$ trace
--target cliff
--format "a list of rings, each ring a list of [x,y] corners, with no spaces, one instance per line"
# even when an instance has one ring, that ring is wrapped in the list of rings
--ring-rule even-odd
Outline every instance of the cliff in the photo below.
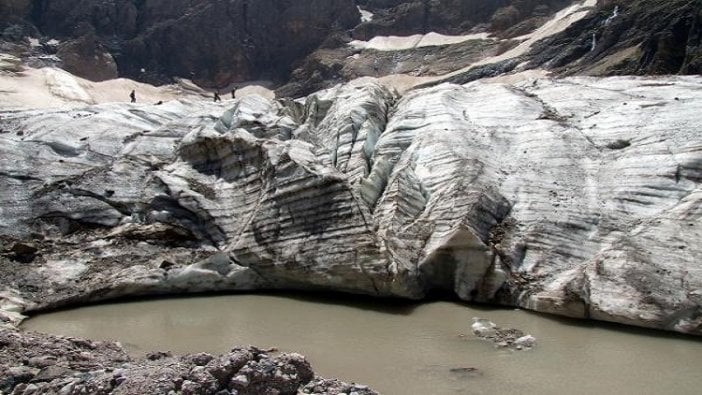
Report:
[[[97,2],[89,0],[44,0],[34,2],[31,14],[25,18],[35,25],[44,37],[61,40],[63,46],[83,44],[82,54],[69,48],[63,50],[88,63],[95,52],[113,58],[120,76],[156,83],[170,82],[173,77],[191,78],[206,86],[220,87],[236,82],[265,78],[280,79],[286,77],[292,63],[313,51],[332,32],[353,27],[359,22],[359,14],[352,0],[272,0],[260,1],[238,0],[217,1],[209,0],[160,0],[150,1],[114,0]],[[67,70],[86,77],[92,77],[79,69],[77,60],[68,65]],[[91,42],[90,48],[85,48],[85,41]]]
[[[399,96],[377,84],[345,85],[295,101],[270,101],[254,95],[221,104],[179,101],[156,105],[109,104],[69,110],[2,113],[0,156],[0,230],[4,238],[1,270],[7,303],[28,310],[128,295],[250,289],[323,289],[420,299],[434,290],[449,291],[464,300],[519,306],[538,311],[700,334],[702,273],[699,267],[699,143],[700,79],[695,77],[589,79],[583,77],[509,85],[476,83],[463,86],[444,84]]]

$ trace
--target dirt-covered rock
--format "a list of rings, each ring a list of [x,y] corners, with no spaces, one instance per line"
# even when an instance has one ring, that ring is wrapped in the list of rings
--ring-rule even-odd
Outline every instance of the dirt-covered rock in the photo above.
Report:
[[[202,353],[182,356],[173,356],[168,353],[152,354],[143,358],[131,358],[119,344],[12,330],[0,330],[0,393],[15,394],[119,394],[123,395],[166,394],[172,391],[183,394],[199,395],[206,394],[295,394],[309,387],[309,383],[335,383],[314,386],[320,388],[319,394],[336,394],[336,388],[357,388],[360,394],[376,394],[364,386],[358,386],[316,377],[308,361],[299,354],[284,354],[274,355],[254,347],[236,348],[227,353],[217,356]]]

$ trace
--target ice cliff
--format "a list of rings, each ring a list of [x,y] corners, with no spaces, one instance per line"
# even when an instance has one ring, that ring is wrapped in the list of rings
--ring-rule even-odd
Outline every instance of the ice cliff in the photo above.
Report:
[[[702,220],[702,140],[699,115],[702,111],[702,77],[624,78],[599,79],[579,77],[559,80],[537,80],[514,85],[479,83],[460,85],[444,84],[399,95],[377,84],[344,85],[297,100],[271,101],[254,95],[220,104],[183,100],[160,105],[108,104],[73,110],[14,111],[0,114],[0,210],[2,307],[10,312],[127,295],[249,289],[322,289],[420,299],[434,290],[454,292],[462,300],[518,306],[538,311],[697,334],[702,334]]]

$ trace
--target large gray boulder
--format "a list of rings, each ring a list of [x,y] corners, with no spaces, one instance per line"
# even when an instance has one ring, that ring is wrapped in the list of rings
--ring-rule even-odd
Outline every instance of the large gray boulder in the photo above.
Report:
[[[432,291],[451,291],[464,300],[512,305],[549,313],[702,334],[701,210],[700,122],[702,78],[672,77],[657,79],[629,78],[544,80],[513,86],[495,84],[443,85],[411,92],[402,97],[376,84],[338,86],[297,101],[269,101],[255,95],[227,103],[171,102],[161,106],[114,104],[69,111],[19,112],[3,115],[0,154],[0,232],[6,240],[35,240],[34,264],[22,266],[5,253],[1,267],[6,304],[20,310],[128,295],[256,288],[323,289],[420,299]]]

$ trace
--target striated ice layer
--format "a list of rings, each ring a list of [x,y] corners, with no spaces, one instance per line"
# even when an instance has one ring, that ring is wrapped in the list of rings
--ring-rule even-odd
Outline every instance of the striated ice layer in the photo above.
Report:
[[[3,113],[0,153],[0,234],[21,239],[38,232],[52,238],[73,235],[85,229],[109,229],[109,237],[136,235],[152,244],[165,235],[185,237],[184,252],[157,250],[153,262],[111,267],[76,247],[71,256],[80,268],[66,270],[96,299],[124,294],[272,288],[321,289],[422,299],[430,291],[451,291],[464,300],[513,305],[550,313],[702,334],[702,208],[702,134],[702,78],[696,77],[539,80],[514,86],[497,84],[442,85],[398,95],[379,85],[341,86],[295,101],[248,96],[227,106],[198,102],[170,102],[160,106],[120,104],[93,106],[78,110]],[[65,266],[71,260],[48,255],[40,259],[41,274]],[[148,247],[140,243],[103,246],[116,255]],[[186,251],[212,257],[193,263],[170,263]],[[98,287],[82,273],[96,273],[119,282],[113,288],[106,279]]]

